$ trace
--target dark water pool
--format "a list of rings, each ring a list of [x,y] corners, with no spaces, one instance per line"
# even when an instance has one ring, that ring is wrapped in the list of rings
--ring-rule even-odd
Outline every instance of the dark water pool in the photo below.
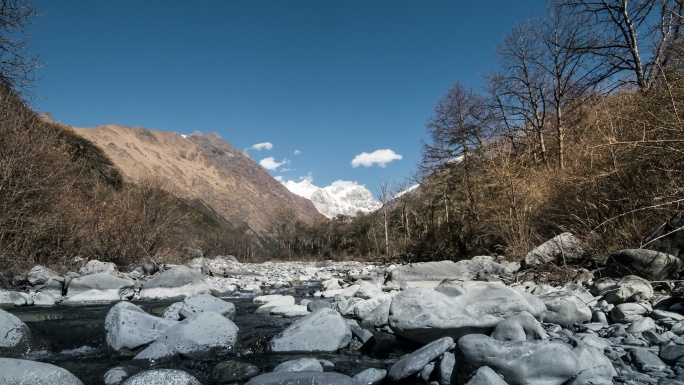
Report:
[[[32,331],[34,338],[38,343],[38,348],[28,354],[24,358],[53,364],[65,368],[82,380],[86,384],[103,384],[103,375],[113,367],[131,364],[130,357],[123,358],[110,356],[104,345],[104,318],[113,304],[97,304],[95,305],[62,305],[48,307],[4,308],[25,322]],[[211,376],[212,369],[219,363],[228,360],[237,360],[254,364],[264,372],[268,372],[284,361],[305,357],[310,357],[327,360],[335,364],[333,371],[352,376],[369,367],[387,369],[403,355],[411,351],[415,347],[399,343],[386,359],[373,358],[367,353],[363,353],[352,346],[334,353],[290,354],[275,354],[268,352],[267,347],[270,339],[296,320],[292,318],[284,318],[254,313],[258,305],[252,303],[251,298],[223,298],[237,305],[234,321],[240,330],[239,341],[234,351],[223,353],[202,361],[184,360],[174,363],[155,366],[155,368],[175,368],[184,370],[194,375],[205,385],[218,384]],[[159,315],[171,302],[134,302],[150,314]]]

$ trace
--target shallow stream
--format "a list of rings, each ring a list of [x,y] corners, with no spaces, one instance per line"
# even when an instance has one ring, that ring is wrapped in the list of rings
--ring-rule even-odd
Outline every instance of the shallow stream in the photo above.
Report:
[[[49,363],[65,368],[87,384],[103,384],[104,374],[110,369],[117,366],[131,365],[131,357],[115,357],[108,352],[104,340],[104,319],[113,304],[69,305],[62,304],[51,307],[4,308],[28,324],[39,347],[22,358]],[[184,370],[194,375],[205,385],[217,384],[210,374],[218,363],[228,360],[237,360],[254,364],[264,373],[272,371],[274,367],[285,361],[305,357],[328,360],[336,366],[330,370],[352,376],[367,368],[389,369],[402,355],[412,351],[415,347],[398,343],[388,357],[383,359],[374,358],[356,349],[353,344],[335,353],[275,354],[268,352],[268,341],[297,319],[260,314],[254,314],[259,304],[252,304],[252,298],[223,298],[236,305],[236,316],[233,320],[240,330],[238,344],[233,351],[215,356],[208,360],[196,361],[183,359],[175,363],[158,365],[154,368],[175,368]],[[150,314],[159,315],[172,302],[132,301]],[[380,337],[387,338],[385,333]]]

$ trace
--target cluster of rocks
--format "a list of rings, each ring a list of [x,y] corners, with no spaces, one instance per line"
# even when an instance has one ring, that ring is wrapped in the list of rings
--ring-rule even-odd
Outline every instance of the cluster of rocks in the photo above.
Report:
[[[167,369],[142,370],[151,363],[204,358],[231,351],[239,343],[238,328],[232,320],[236,312],[233,304],[215,296],[240,290],[258,294],[265,289],[284,288],[306,282],[320,282],[320,290],[299,301],[287,293],[259,295],[252,300],[260,305],[255,311],[271,317],[296,317],[295,321],[267,342],[270,353],[302,353],[310,357],[285,361],[266,374],[257,367],[235,359],[216,364],[211,375],[217,383],[276,384],[353,384],[420,383],[435,385],[458,384],[540,384],[595,385],[615,383],[673,385],[684,384],[684,298],[684,287],[675,281],[682,269],[679,251],[637,249],[620,251],[610,255],[599,270],[578,275],[574,281],[558,286],[517,280],[519,264],[492,257],[477,257],[461,262],[442,261],[399,266],[381,266],[357,263],[338,264],[274,263],[247,265],[225,257],[209,260],[198,257],[190,267],[178,266],[133,285],[131,291],[93,285],[68,298],[91,292],[88,297],[114,299],[115,289],[119,299],[136,298],[144,299],[183,298],[170,306],[158,317],[122,300],[111,308],[105,320],[106,345],[113,356],[131,357],[131,365],[111,369],[105,377],[105,384],[200,384],[197,379],[182,371]],[[80,381],[62,369],[47,364],[17,359],[31,347],[30,330],[15,316],[0,310],[0,357],[0,367],[12,368],[0,374],[0,382],[41,384],[58,377],[61,383],[77,385]],[[561,234],[531,251],[522,262],[524,267],[573,264],[585,257],[585,248],[572,234]],[[393,362],[346,375],[336,372],[333,364],[316,355],[353,349],[383,363],[403,340],[423,346]],[[44,287],[58,286],[45,280]],[[67,294],[77,278],[71,278]]]

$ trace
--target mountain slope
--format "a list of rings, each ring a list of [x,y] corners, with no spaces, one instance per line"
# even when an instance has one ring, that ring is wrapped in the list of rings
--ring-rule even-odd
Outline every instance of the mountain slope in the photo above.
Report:
[[[367,213],[376,210],[381,207],[381,203],[374,199],[371,193],[364,187],[353,182],[337,181],[330,186],[323,188],[317,187],[307,180],[303,180],[300,182],[289,181],[284,184],[289,190],[298,195],[311,200],[318,211],[329,218],[333,218],[339,215],[354,216],[359,212]]]
[[[104,125],[91,128],[75,128],[76,132],[99,146],[122,171],[125,177],[134,180],[157,178],[165,182],[173,193],[184,198],[200,200],[213,209],[220,215],[245,233],[255,235],[264,240],[271,239],[272,218],[283,210],[294,213],[297,219],[309,223],[322,218],[311,202],[290,192],[264,169],[247,156],[224,140],[216,133],[204,134],[197,132],[187,136],[144,128],[113,125]]]

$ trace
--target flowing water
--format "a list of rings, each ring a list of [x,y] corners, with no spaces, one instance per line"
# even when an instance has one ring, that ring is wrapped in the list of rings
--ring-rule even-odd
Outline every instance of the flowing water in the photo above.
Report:
[[[115,357],[109,354],[104,343],[104,318],[113,304],[69,305],[62,304],[51,307],[39,307],[9,308],[5,309],[18,317],[27,324],[38,344],[37,348],[22,358],[50,363],[69,370],[86,384],[102,384],[104,374],[110,369],[117,366],[131,365],[131,357]],[[233,320],[240,330],[238,344],[234,350],[215,356],[208,360],[197,361],[184,359],[178,362],[155,366],[155,368],[175,368],[184,370],[194,375],[205,385],[216,384],[211,375],[212,370],[216,364],[228,360],[237,360],[254,364],[261,369],[262,373],[269,372],[276,366],[284,361],[306,357],[328,360],[334,364],[333,371],[352,376],[369,367],[388,369],[403,354],[410,352],[414,347],[398,343],[387,359],[376,359],[351,347],[332,353],[286,354],[276,354],[268,352],[267,346],[270,339],[294,322],[297,318],[286,318],[254,313],[259,304],[253,304],[250,298],[242,298],[223,298],[236,305],[236,316]],[[150,314],[159,315],[171,302],[132,301]]]

